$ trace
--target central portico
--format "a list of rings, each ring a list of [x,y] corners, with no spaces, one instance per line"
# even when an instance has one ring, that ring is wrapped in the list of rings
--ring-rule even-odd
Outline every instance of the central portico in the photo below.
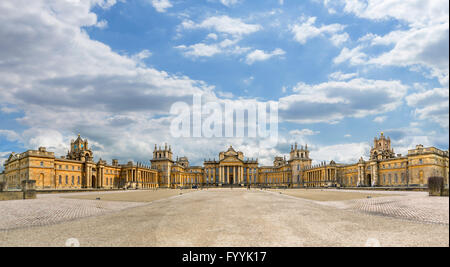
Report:
[[[241,185],[256,184],[257,178],[258,161],[251,159],[245,159],[243,153],[236,151],[231,145],[228,151],[219,153],[219,160],[209,160],[204,162],[206,179],[208,184],[213,184],[221,186],[228,185]]]

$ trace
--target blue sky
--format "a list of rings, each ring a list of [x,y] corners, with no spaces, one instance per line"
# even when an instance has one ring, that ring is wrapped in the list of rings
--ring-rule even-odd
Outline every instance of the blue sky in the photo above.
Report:
[[[213,158],[231,143],[250,157],[259,158],[262,164],[269,164],[274,156],[288,154],[292,142],[309,143],[314,161],[331,160],[348,163],[367,155],[374,136],[383,131],[392,137],[395,151],[403,154],[418,143],[448,150],[449,125],[448,84],[448,34],[449,12],[447,1],[354,0],[350,1],[226,0],[181,1],[173,0],[90,0],[38,1],[8,0],[0,3],[0,40],[0,66],[0,164],[10,153],[46,146],[60,155],[65,154],[71,139],[79,133],[90,140],[97,158],[148,161],[155,144],[171,143],[178,156],[188,156],[194,164],[200,164],[204,158]],[[167,109],[178,100],[186,101],[195,93],[199,92],[218,102],[226,100],[236,103],[276,101],[280,108],[279,142],[276,148],[262,149],[256,144],[258,140],[217,138],[185,140],[173,138],[168,131],[171,117]]]

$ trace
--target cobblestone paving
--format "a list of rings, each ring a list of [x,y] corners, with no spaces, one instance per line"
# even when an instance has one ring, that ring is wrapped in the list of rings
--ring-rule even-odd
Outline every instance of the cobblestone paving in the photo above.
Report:
[[[60,198],[61,194],[53,195],[38,195],[38,199],[32,200],[0,201],[0,230],[8,230],[33,226],[41,226],[54,224],[81,218],[99,215],[145,205],[149,203],[120,202],[89,200],[81,200]]]
[[[393,196],[345,201],[321,203],[321,204],[326,205],[333,206],[337,208],[344,209],[369,214],[390,217],[418,222],[442,224],[449,224],[449,197],[429,197],[427,192],[399,192],[397,196]]]

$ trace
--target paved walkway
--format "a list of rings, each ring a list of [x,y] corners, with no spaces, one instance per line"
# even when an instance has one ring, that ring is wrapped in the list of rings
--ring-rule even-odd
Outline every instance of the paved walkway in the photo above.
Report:
[[[359,199],[350,199],[355,196],[349,196],[349,200],[341,201],[313,201],[314,203],[333,207],[340,209],[380,216],[390,217],[395,218],[419,222],[439,224],[449,224],[449,197],[429,197],[428,192],[394,191],[385,192],[383,191],[369,191],[347,190],[336,190],[330,189],[328,190],[308,190],[308,194],[315,194],[312,192],[317,191],[317,195],[321,198],[323,194],[332,193],[338,193],[344,195],[351,193],[361,194],[363,197]],[[290,196],[302,195],[304,190],[297,190],[301,192],[295,194],[296,189],[289,193]],[[365,197],[376,194],[378,197]],[[276,192],[286,193],[280,190]]]
[[[449,223],[424,223],[423,219],[413,220],[399,219],[395,216],[377,216],[357,208],[360,203],[369,203],[361,206],[376,206],[373,200],[382,201],[385,197],[336,203],[315,202],[268,191],[227,190],[205,190],[163,199],[152,203],[109,202],[91,200],[63,199],[56,195],[41,197],[37,200],[0,203],[0,229],[0,246],[64,246],[67,240],[77,240],[81,246],[269,246],[364,246],[367,242],[378,243],[382,246],[449,246]],[[426,208],[434,203],[444,203],[440,198],[428,198],[430,202],[419,204]],[[405,198],[404,202],[390,202],[394,210],[411,201]],[[78,214],[68,216],[62,215],[46,216],[59,210],[66,210],[60,214]],[[35,227],[41,221],[52,224]],[[35,218],[28,222],[21,217]],[[37,206],[42,206],[38,211],[31,211]],[[377,204],[392,209],[381,202]],[[435,209],[436,214],[443,212]],[[446,201],[448,214],[448,197]]]
[[[106,214],[111,212],[115,212],[135,207],[143,206],[151,202],[178,195],[180,191],[172,190],[159,190],[155,191],[144,191],[100,192],[83,193],[53,194],[38,194],[38,199],[32,200],[0,201],[0,230],[7,230],[35,226],[42,226],[55,224],[82,218]],[[97,197],[108,200],[111,199],[124,199],[129,201],[100,201],[96,200]],[[140,197],[141,201],[129,196],[135,196]],[[141,197],[147,193],[150,197]]]

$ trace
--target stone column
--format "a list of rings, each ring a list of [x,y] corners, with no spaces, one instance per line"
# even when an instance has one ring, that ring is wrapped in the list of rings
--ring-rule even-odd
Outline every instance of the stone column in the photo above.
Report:
[[[86,188],[90,188],[90,167],[86,165],[86,175],[85,184],[86,182],[85,186]]]
[[[100,187],[103,188],[104,184],[104,178],[105,180],[104,175],[104,167],[102,167],[101,170],[101,176]]]
[[[361,176],[362,175],[361,171],[361,167],[359,164],[358,169],[358,174],[357,187],[360,187],[362,185],[362,181]]]
[[[372,170],[373,175],[372,180],[372,184],[369,186],[373,186],[371,187],[378,185],[378,167],[376,162],[375,164],[373,164],[371,168]]]
[[[93,167],[91,167],[90,170],[89,185],[90,188],[94,188],[94,184],[95,182],[93,178],[94,174],[96,177],[97,173],[94,173]]]

